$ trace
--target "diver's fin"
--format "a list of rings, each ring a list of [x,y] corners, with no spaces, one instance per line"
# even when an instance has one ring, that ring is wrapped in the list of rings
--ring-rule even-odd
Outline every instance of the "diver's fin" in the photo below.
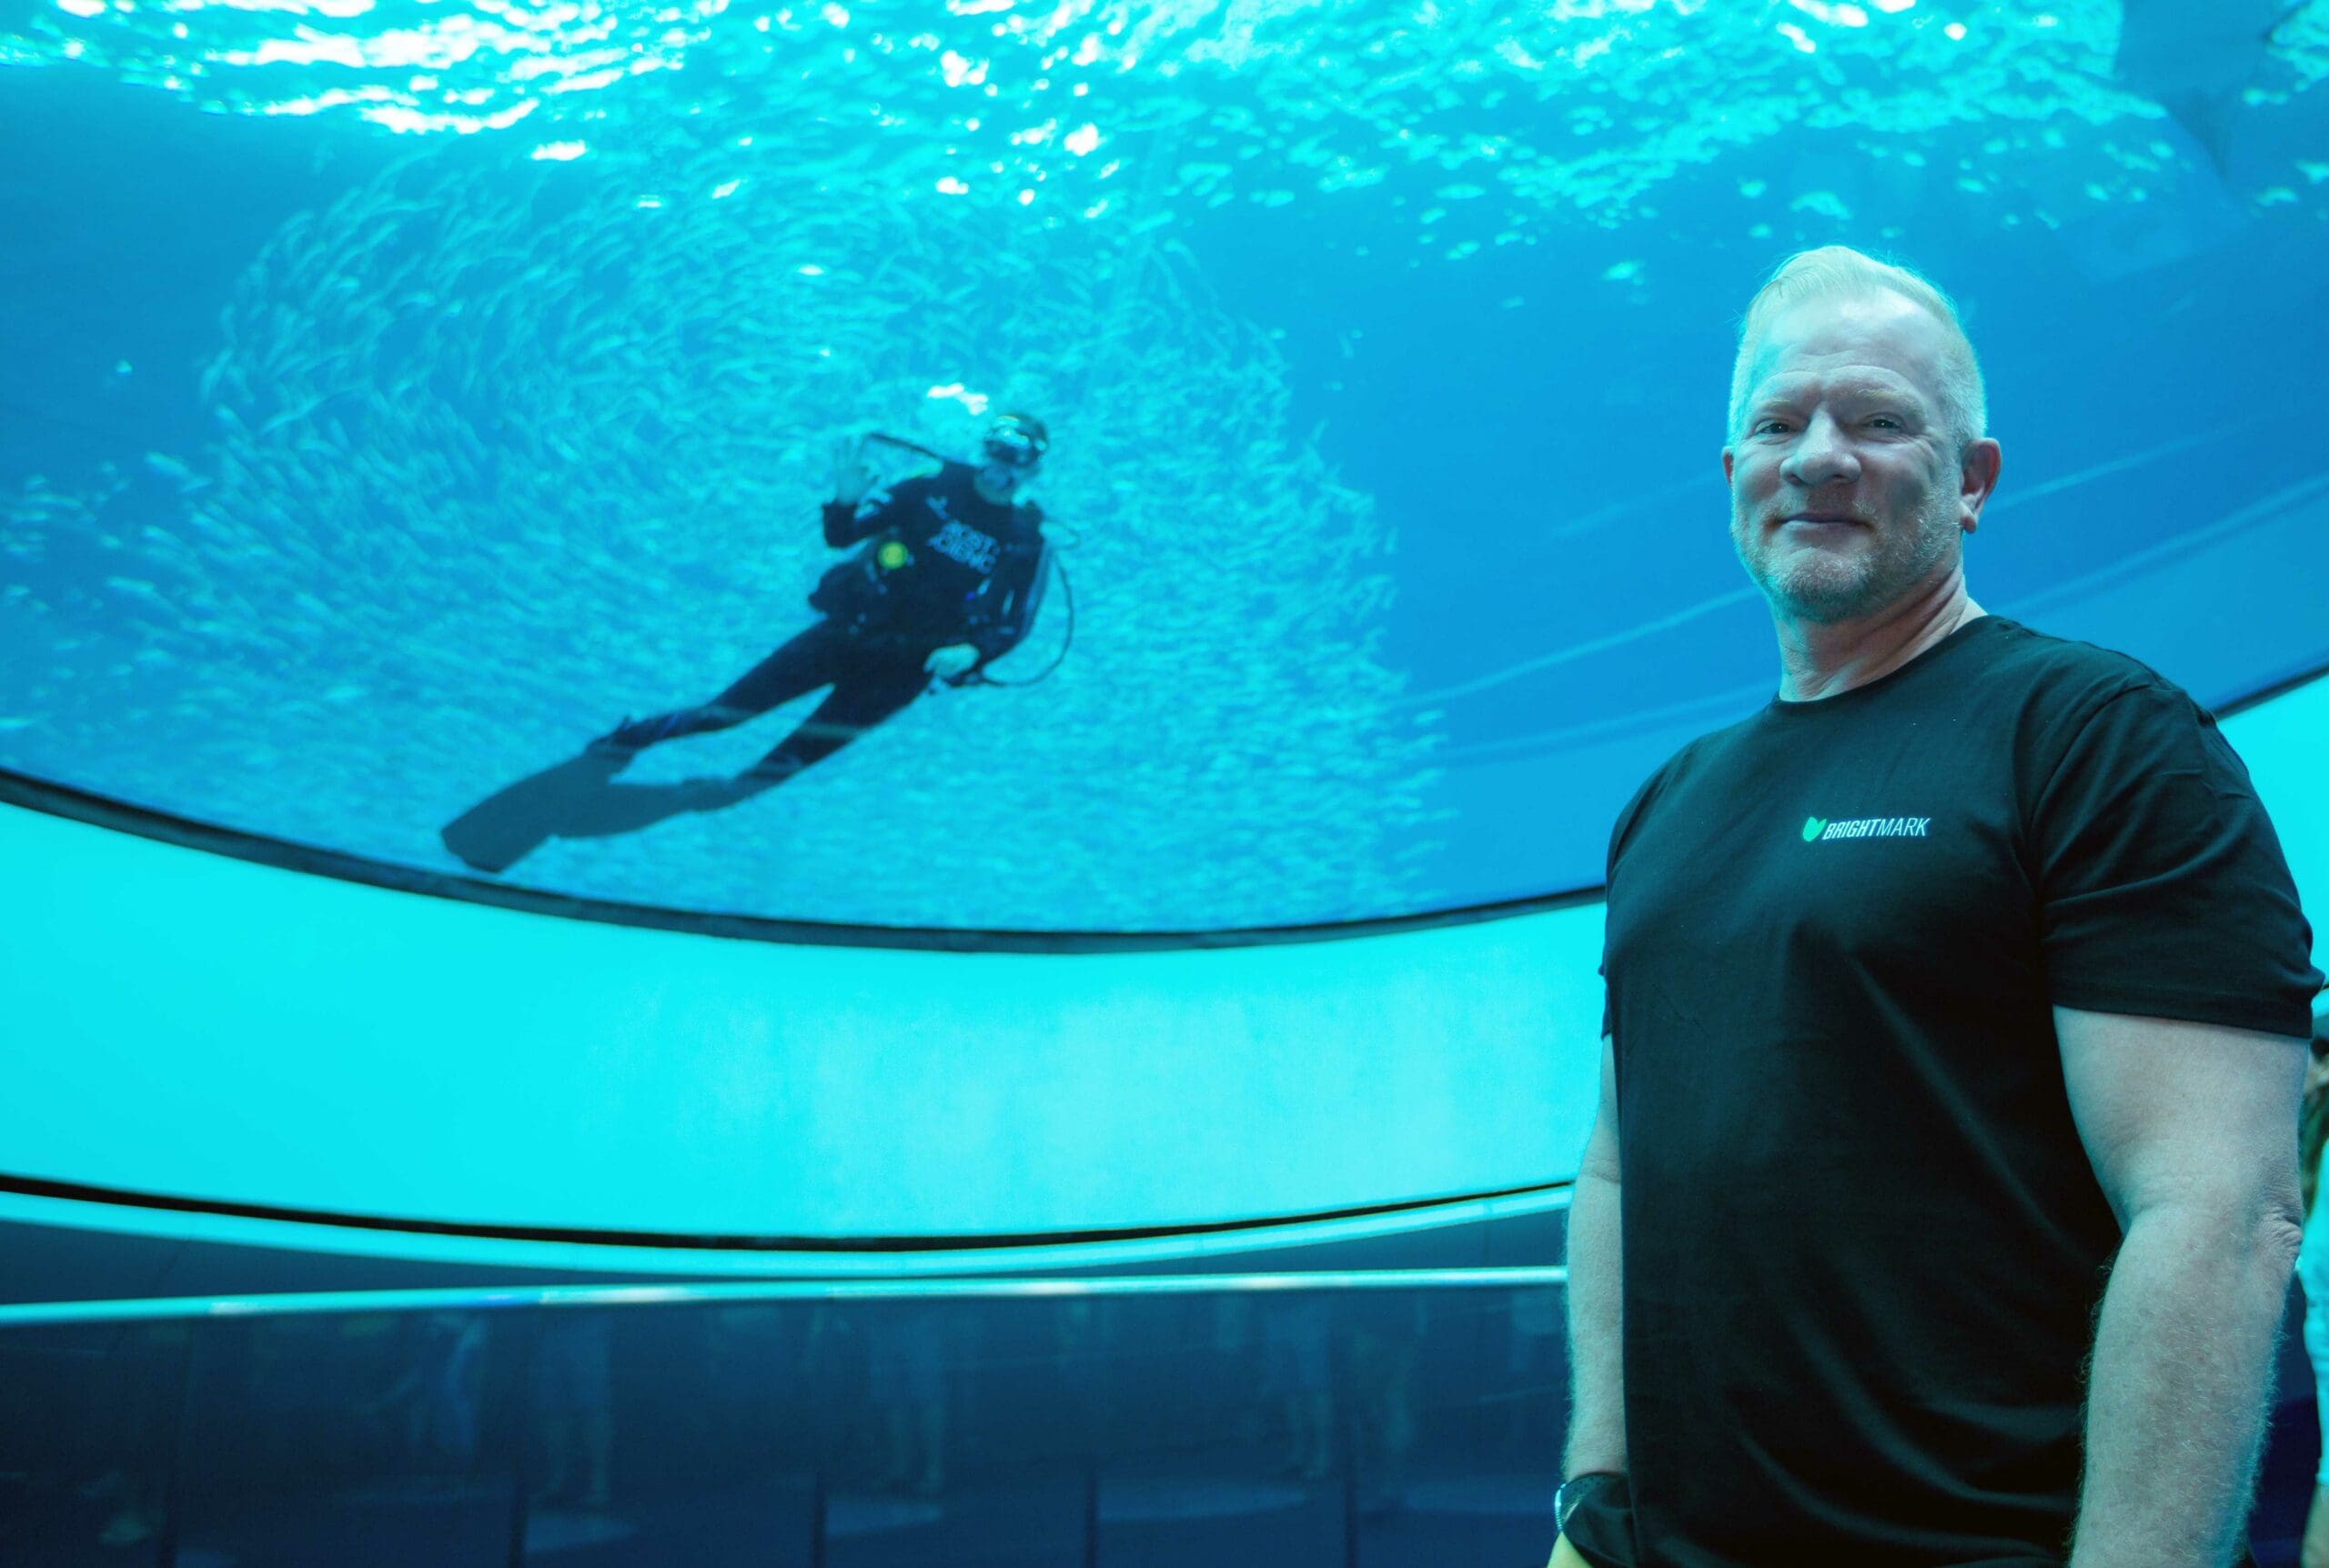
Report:
[[[2196,98],[2183,101],[2162,103],[2172,118],[2182,126],[2207,155],[2217,175],[2230,179],[2229,154],[2239,113],[2238,106],[2222,99]]]
[[[593,798],[604,794],[607,784],[630,760],[630,754],[593,749],[502,789],[461,814],[439,831],[447,849],[473,870],[497,875],[509,869],[553,836]]]

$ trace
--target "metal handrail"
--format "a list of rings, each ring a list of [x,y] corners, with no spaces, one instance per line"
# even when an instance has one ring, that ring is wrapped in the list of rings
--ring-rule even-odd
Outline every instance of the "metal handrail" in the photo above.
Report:
[[[798,1301],[932,1300],[1085,1300],[1112,1297],[1406,1290],[1523,1289],[1566,1285],[1565,1266],[1490,1268],[997,1279],[791,1281],[674,1284],[466,1287],[0,1304],[0,1330],[92,1323],[422,1312],[628,1308]]]

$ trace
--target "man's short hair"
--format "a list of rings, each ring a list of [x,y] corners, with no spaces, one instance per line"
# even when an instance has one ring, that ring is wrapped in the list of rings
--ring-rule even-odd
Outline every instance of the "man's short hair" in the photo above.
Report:
[[[1810,299],[1862,297],[1888,292],[1920,307],[1941,324],[1947,336],[1940,392],[1943,417],[1961,453],[1986,434],[1986,396],[1979,361],[1952,302],[1943,291],[1911,269],[1876,259],[1847,246],[1830,246],[1798,252],[1783,260],[1751,300],[1742,322],[1731,387],[1729,430],[1734,441],[1741,434],[1754,359],[1772,321],[1790,307]]]

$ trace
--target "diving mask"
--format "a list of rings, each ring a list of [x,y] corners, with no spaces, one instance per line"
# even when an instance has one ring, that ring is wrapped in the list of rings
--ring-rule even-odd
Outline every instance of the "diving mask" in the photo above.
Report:
[[[1046,444],[1039,435],[1016,419],[1007,418],[997,422],[983,437],[983,450],[988,461],[1022,472],[1036,466],[1042,458]]]

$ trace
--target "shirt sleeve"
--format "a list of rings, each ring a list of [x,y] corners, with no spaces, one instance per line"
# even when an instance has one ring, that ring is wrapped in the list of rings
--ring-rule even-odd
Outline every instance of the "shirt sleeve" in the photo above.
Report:
[[[1605,862],[1604,910],[1605,937],[1603,956],[1597,971],[1602,977],[1604,1000],[1600,1039],[1614,1038],[1614,1008],[1608,993],[1608,976],[1607,918],[1608,900],[1615,884],[1620,854],[1635,823],[1654,791],[1680,758],[1679,753],[1644,781],[1620,810],[1613,824]]]
[[[1638,1557],[1628,1480],[1621,1476],[1588,1493],[1569,1518],[1562,1533],[1590,1568],[1636,1568]]]
[[[876,530],[882,514],[892,503],[891,492],[879,489],[854,504],[837,500],[828,500],[822,505],[822,518],[824,538],[829,548],[842,548],[858,542]]]
[[[2042,943],[2053,1003],[2087,1010],[2169,1018],[2300,1037],[2310,1032],[2310,1000],[2323,981],[2310,963],[2311,935],[2276,837],[2243,767],[2208,714],[2172,686],[2153,680],[2108,697],[2078,729],[2038,794],[2029,828]]]
[[[853,545],[890,526],[895,514],[907,504],[920,500],[931,486],[929,476],[915,475],[892,485],[873,489],[853,505],[832,499],[822,504],[823,532],[829,548],[842,548]]]

